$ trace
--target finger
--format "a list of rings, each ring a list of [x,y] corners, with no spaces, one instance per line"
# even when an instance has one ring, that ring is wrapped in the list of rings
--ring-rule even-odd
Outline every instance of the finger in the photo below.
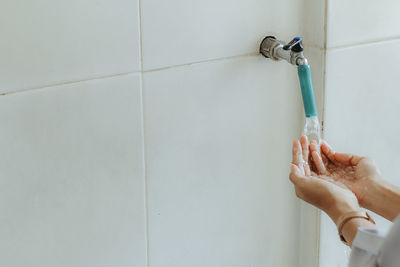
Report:
[[[329,161],[327,157],[326,157],[324,153],[320,152],[321,157],[323,162],[326,167]]]
[[[311,175],[314,173],[316,176],[318,173],[318,171],[315,165],[313,159],[312,161],[312,156],[310,159],[310,163]]]
[[[291,172],[289,176],[290,180],[294,185],[298,185],[303,183],[306,178],[299,167],[297,165],[293,164],[291,164]]]
[[[321,148],[321,147],[314,139],[312,142],[311,140],[310,147],[310,152],[312,153],[313,151],[317,151],[321,157],[322,159],[323,164],[326,166],[328,163],[328,159],[324,153],[322,153]]]
[[[307,136],[304,135],[300,137],[300,141],[301,145],[303,158],[304,160],[308,159],[309,151],[309,144]]]
[[[309,148],[309,154],[310,152],[309,161],[310,168],[312,172],[316,172],[316,169],[312,160],[311,153],[312,155],[313,148],[314,150],[313,143],[316,141],[312,140],[310,143]]]
[[[324,164],[320,155],[317,151],[313,151],[311,155],[315,166],[319,174],[324,174],[326,173],[326,169]]]
[[[323,141],[321,145],[321,149],[323,153],[327,158],[333,162],[335,162],[335,158],[334,155],[335,153],[331,146],[325,141]]]
[[[312,153],[314,151],[318,151],[319,147],[316,141],[314,140],[313,139],[310,143],[310,152]]]
[[[301,136],[300,140],[302,151],[303,160],[304,164],[304,169],[305,173],[307,176],[311,174],[309,163],[309,144],[307,136],[303,135],[304,136]]]
[[[293,146],[292,150],[293,156],[292,163],[296,165],[301,171],[304,175],[304,169],[303,164],[304,166],[303,160],[302,151],[300,143],[298,140],[296,140],[293,142]]]
[[[337,161],[340,163],[350,166],[354,166],[358,164],[363,158],[363,157],[352,154],[340,153],[335,153],[334,156],[336,161]]]

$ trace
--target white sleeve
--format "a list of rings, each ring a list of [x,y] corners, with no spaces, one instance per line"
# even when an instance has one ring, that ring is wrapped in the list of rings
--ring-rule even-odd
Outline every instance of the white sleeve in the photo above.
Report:
[[[380,253],[378,260],[378,267],[400,267],[400,215],[394,222],[383,243],[381,248]]]
[[[378,260],[383,241],[384,241],[386,233],[375,228],[371,228],[359,227],[357,234],[353,242],[352,247],[352,251],[350,257],[349,263],[349,267],[374,267],[378,266]]]

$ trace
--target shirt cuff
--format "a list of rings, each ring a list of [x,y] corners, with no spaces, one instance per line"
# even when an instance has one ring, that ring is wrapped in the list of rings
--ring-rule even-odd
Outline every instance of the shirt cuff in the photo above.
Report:
[[[384,239],[386,235],[386,231],[383,231],[375,228],[359,227],[358,230],[357,234],[352,244],[352,248],[358,248],[368,252],[372,254],[376,255],[378,254],[381,247]]]

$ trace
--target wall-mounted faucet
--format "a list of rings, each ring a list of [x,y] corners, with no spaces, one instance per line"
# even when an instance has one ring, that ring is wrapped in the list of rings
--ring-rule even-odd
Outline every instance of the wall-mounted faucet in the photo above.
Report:
[[[285,60],[291,64],[297,66],[302,96],[306,119],[306,124],[303,132],[310,137],[308,138],[320,141],[320,129],[316,104],[313,90],[310,67],[307,60],[303,54],[303,50],[304,50],[301,37],[296,37],[287,44],[285,42],[277,40],[274,36],[267,36],[262,41],[260,47],[260,53],[265,57],[277,61],[282,59]]]
[[[290,64],[298,66],[298,74],[302,93],[303,101],[305,112],[307,118],[311,117],[315,117],[318,115],[313,91],[310,67],[309,67],[307,59],[304,57],[303,52],[304,49],[302,44],[302,40],[300,37],[296,37],[287,44],[285,42],[277,40],[274,36],[266,36],[262,41],[260,47],[260,52],[264,57],[269,58],[276,61],[283,59],[290,63]]]
[[[267,36],[262,40],[260,47],[260,53],[264,56],[272,59],[277,61],[283,59],[291,64],[299,66],[300,65],[308,65],[307,59],[304,57],[303,52],[304,49],[302,44],[302,40],[300,37],[296,37],[291,41],[287,45],[282,41],[277,40],[274,36]]]

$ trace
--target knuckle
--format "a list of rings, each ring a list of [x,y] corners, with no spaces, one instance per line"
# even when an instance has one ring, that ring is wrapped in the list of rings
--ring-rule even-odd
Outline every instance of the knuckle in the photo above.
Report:
[[[300,194],[298,188],[296,188],[295,191],[296,196],[299,198],[300,198]]]
[[[297,198],[302,199],[303,199],[303,195],[301,191],[298,187],[296,187],[295,192]]]
[[[295,176],[292,172],[289,176],[290,181],[293,183],[295,183]]]

